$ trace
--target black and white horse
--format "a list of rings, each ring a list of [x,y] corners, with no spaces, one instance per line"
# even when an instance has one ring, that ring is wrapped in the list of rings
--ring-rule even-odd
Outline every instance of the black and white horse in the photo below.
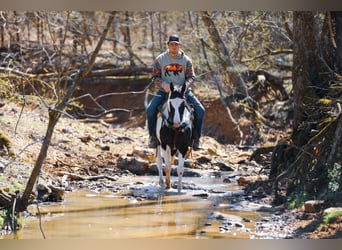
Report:
[[[178,164],[177,168],[178,180],[178,192],[181,192],[182,186],[182,178],[184,171],[184,164],[188,150],[192,145],[193,121],[192,109],[186,101],[185,96],[186,86],[184,83],[181,87],[177,88],[171,83],[170,86],[170,91],[168,99],[163,106],[157,118],[156,133],[158,141],[157,152],[157,165],[159,173],[159,182],[162,188],[170,189],[171,162],[174,156],[178,151]],[[165,166],[165,183],[163,176],[163,159]]]

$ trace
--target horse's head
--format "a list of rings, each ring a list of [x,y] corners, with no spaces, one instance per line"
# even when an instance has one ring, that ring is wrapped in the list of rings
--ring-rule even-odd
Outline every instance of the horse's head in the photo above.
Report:
[[[168,123],[177,129],[186,124],[190,121],[191,117],[191,111],[188,104],[187,103],[185,97],[186,86],[185,82],[181,87],[175,86],[171,82],[170,87],[170,92],[169,97],[167,102],[168,118]]]

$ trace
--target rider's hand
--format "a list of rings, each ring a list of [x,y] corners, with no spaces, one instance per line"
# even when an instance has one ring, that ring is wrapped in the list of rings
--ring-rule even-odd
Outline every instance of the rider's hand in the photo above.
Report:
[[[163,80],[162,86],[165,92],[169,93],[170,91],[170,84],[164,81]]]

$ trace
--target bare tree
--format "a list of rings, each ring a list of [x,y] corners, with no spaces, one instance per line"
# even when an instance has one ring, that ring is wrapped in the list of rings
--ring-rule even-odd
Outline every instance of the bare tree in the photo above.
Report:
[[[54,106],[50,106],[49,111],[49,120],[47,130],[42,144],[41,149],[25,189],[22,195],[19,194],[15,197],[9,197],[4,194],[0,194],[0,202],[1,206],[11,208],[15,203],[15,210],[20,212],[25,210],[29,204],[30,196],[34,187],[47,155],[52,136],[56,125],[59,119],[64,112],[75,89],[79,84],[82,79],[92,70],[95,60],[99,52],[109,30],[114,18],[114,13],[112,12],[109,16],[107,23],[99,40],[95,49],[91,55],[89,62],[81,68],[80,68],[78,72],[72,76],[72,83],[67,92],[62,100]]]
[[[246,88],[245,84],[238,71],[234,70],[235,66],[233,61],[230,56],[228,49],[225,45],[217,29],[216,28],[215,24],[211,18],[209,12],[203,11],[201,14],[202,19],[207,29],[211,39],[215,47],[222,62],[222,67],[224,71],[228,73],[231,79],[232,83],[236,88],[236,94],[241,96],[243,98],[248,96],[247,88]]]

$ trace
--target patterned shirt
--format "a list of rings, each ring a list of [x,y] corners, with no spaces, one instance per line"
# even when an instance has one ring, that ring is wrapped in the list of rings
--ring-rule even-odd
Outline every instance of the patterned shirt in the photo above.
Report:
[[[157,56],[153,64],[152,75],[155,80],[161,80],[164,82],[161,84],[170,84],[171,82],[175,85],[181,85],[185,82],[188,82],[189,85],[191,85],[195,78],[195,75],[191,59],[182,51],[175,57],[171,57],[168,50]],[[160,88],[162,86],[157,86]]]

